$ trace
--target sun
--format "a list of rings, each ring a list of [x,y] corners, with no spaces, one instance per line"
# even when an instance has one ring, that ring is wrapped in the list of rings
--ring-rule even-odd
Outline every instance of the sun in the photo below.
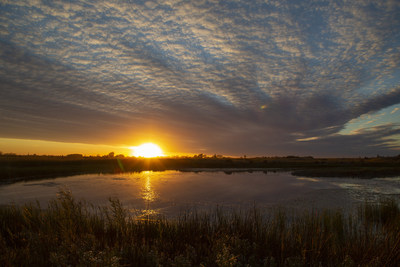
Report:
[[[131,154],[132,156],[139,157],[143,157],[148,158],[164,156],[164,154],[161,148],[157,145],[153,143],[145,143],[138,146],[136,146],[130,147],[132,151]]]

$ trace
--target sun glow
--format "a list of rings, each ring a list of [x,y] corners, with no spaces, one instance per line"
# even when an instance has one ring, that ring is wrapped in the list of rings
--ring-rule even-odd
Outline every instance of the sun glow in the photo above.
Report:
[[[156,157],[164,156],[164,154],[161,148],[157,145],[153,143],[145,143],[138,146],[131,147],[132,152],[131,153],[132,156],[149,158]]]

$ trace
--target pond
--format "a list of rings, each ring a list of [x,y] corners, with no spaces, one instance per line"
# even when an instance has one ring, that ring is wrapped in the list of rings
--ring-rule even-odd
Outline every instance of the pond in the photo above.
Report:
[[[365,201],[376,201],[380,198],[387,196],[399,199],[400,193],[400,177],[375,179],[314,178],[298,177],[292,175],[288,172],[217,170],[212,171],[200,170],[191,172],[167,171],[159,172],[145,171],[138,173],[104,174],[96,174],[80,175],[51,179],[22,182],[0,186],[0,205],[19,204],[38,201],[42,207],[46,207],[48,201],[55,198],[59,190],[69,190],[77,200],[83,200],[96,205],[107,205],[110,197],[116,197],[128,208],[133,211],[138,211],[145,215],[159,214],[166,215],[173,215],[192,208],[201,209],[209,209],[218,206],[238,208],[247,208],[255,205],[260,208],[282,206],[297,209],[324,208],[348,208]]]

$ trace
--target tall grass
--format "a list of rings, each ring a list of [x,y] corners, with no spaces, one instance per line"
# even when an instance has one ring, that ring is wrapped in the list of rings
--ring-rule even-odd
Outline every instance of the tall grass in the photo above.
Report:
[[[0,208],[0,265],[5,266],[175,266],[396,266],[400,261],[400,211],[396,202],[388,200],[375,204],[364,204],[353,214],[346,214],[338,210],[312,211],[298,215],[294,215],[282,209],[277,209],[266,216],[259,208],[230,212],[217,207],[213,212],[203,213],[199,212],[185,213],[175,219],[157,218],[140,219],[129,213],[117,199],[110,199],[109,207],[97,207],[75,200],[70,192],[60,192],[57,198],[49,203],[48,207],[42,208],[37,203],[18,207],[12,206]]]

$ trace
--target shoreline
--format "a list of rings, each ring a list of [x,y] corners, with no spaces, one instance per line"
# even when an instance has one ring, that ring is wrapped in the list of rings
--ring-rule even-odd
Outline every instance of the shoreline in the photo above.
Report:
[[[203,171],[223,171],[227,173],[261,171],[269,172],[288,171],[294,176],[317,177],[335,177],[368,179],[400,176],[400,157],[354,158],[321,159],[309,157],[297,157],[221,158],[210,157],[200,158],[117,158],[92,157],[72,159],[67,157],[45,156],[0,156],[0,184],[8,184],[16,182],[68,176],[83,174],[136,172],[147,171],[164,171],[169,170],[198,172]]]

